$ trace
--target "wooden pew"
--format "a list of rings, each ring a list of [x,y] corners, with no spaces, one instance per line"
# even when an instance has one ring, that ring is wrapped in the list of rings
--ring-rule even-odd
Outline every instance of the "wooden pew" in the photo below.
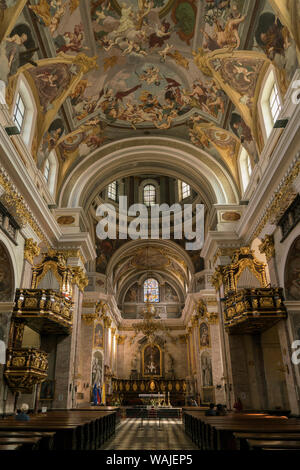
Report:
[[[20,446],[18,450],[39,450],[39,443],[41,439],[41,437],[0,437],[0,445],[16,445]]]
[[[249,446],[247,442],[248,439],[254,440],[269,441],[279,440],[290,441],[300,441],[300,433],[272,433],[274,432],[266,433],[255,433],[246,432],[242,433],[234,433],[234,437],[236,441],[236,448],[239,450],[249,450]]]
[[[29,422],[16,422],[13,417],[7,419],[0,422],[0,431],[19,431],[28,432],[37,431],[42,432],[46,430],[56,431],[56,448],[61,449],[86,449],[95,448],[97,443],[96,438],[100,439],[100,433],[103,440],[107,439],[110,435],[115,423],[113,417],[114,413],[105,412],[100,414],[96,413],[66,412],[62,411],[57,413],[53,413],[49,416],[44,414],[37,416],[32,416]],[[96,426],[96,422],[105,421],[108,423],[106,427],[104,425],[101,433],[100,426]]]
[[[269,433],[273,432],[284,433],[296,433],[300,432],[300,421],[296,419],[288,419],[285,417],[272,416],[264,414],[231,414],[224,416],[207,417],[197,411],[189,412],[184,412],[184,420],[185,430],[200,449],[209,450],[237,449],[237,443],[234,436],[234,432]]]
[[[75,410],[70,410],[50,411],[46,416],[52,419],[64,419],[66,418],[75,420],[75,422],[79,420],[87,420],[88,422],[83,429],[83,436],[82,438],[84,442],[82,448],[86,450],[96,449],[115,433],[116,423],[116,411],[102,411],[79,410]]]
[[[300,451],[300,441],[298,440],[294,441],[288,440],[290,441],[282,440],[271,441],[267,440],[254,440],[249,439],[247,442],[250,449],[251,450],[296,450]]]
[[[7,437],[13,438],[36,437],[40,438],[39,447],[38,451],[39,450],[47,450],[45,451],[53,450],[54,446],[54,440],[55,432],[32,432],[24,431],[26,432],[18,431],[20,432],[4,431],[0,431],[0,439]]]
[[[0,451],[13,451],[20,450],[22,446],[20,445],[22,444],[2,444],[4,445],[0,445]]]

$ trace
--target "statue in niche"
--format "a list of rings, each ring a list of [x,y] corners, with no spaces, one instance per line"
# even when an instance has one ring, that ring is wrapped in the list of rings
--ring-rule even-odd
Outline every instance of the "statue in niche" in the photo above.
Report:
[[[131,369],[134,371],[138,370],[137,369],[137,354],[135,353],[131,361]]]
[[[200,326],[200,346],[203,347],[208,347],[210,346],[210,342],[209,331],[207,324],[203,322]]]
[[[168,354],[168,369],[169,371],[173,371],[174,369],[174,360],[171,354]]]
[[[201,357],[202,380],[203,387],[213,387],[212,372],[211,356],[207,353],[203,353]]]

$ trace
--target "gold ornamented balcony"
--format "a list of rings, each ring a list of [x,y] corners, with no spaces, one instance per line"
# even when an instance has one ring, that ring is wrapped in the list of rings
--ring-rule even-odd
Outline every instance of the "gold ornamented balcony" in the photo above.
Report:
[[[16,292],[14,313],[14,317],[24,320],[29,327],[41,334],[69,334],[72,329],[72,307],[74,303],[62,293],[51,289],[17,289]]]
[[[282,288],[244,288],[226,296],[224,302],[224,324],[227,331],[231,334],[250,334],[262,332],[271,327],[282,319],[287,318],[287,313],[283,301],[283,292]]]
[[[13,391],[17,391],[25,393],[31,393],[33,390],[33,386],[42,382],[47,378],[48,362],[48,354],[37,349],[32,348],[28,349],[7,349],[7,360],[4,374],[9,386]]]

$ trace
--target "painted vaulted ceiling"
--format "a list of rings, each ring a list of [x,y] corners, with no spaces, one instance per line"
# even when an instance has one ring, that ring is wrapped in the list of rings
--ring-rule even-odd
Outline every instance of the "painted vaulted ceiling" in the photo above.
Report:
[[[286,90],[297,64],[297,48],[299,33],[295,20],[300,12],[296,0],[121,0],[0,0],[1,77],[7,83],[7,100],[10,105],[20,73],[28,80],[38,109],[38,120],[32,152],[40,167],[48,152],[55,149],[60,163],[58,192],[66,177],[82,160],[105,145],[123,138],[149,136],[166,136],[180,138],[207,152],[229,171],[238,188],[237,158],[241,143],[249,153],[253,161],[257,161],[262,145],[262,133],[257,119],[256,106],[259,90],[264,76],[271,63],[276,67],[282,91]]]

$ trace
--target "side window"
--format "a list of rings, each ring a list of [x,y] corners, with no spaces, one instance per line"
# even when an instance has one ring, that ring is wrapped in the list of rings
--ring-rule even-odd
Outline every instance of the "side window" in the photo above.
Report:
[[[26,111],[25,104],[21,94],[19,92],[16,99],[16,101],[13,114],[13,120],[20,132],[21,132],[24,124],[24,120]]]
[[[244,148],[242,148],[239,161],[240,163],[240,174],[242,183],[243,191],[245,192],[248,186],[252,172],[252,168],[250,156]]]

